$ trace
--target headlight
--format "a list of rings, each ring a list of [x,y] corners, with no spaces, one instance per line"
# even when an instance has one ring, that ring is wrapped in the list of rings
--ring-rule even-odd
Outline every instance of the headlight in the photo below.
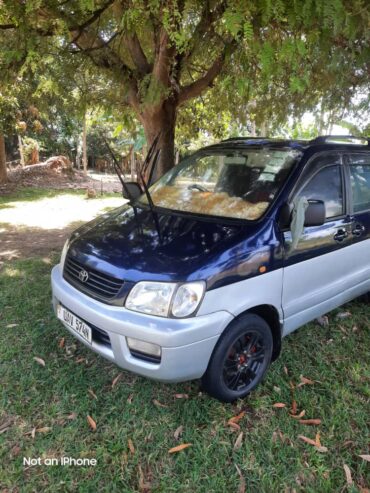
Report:
[[[205,284],[203,281],[187,283],[179,285],[172,283],[143,281],[136,284],[129,294],[126,303],[126,308],[143,313],[165,317],[172,315],[177,318],[187,317],[195,312],[201,302],[205,289]]]
[[[171,309],[172,315],[178,318],[188,316],[194,313],[201,301],[204,293],[205,287],[205,282],[193,282],[180,285],[175,294]]]
[[[69,245],[69,239],[67,239],[63,247],[63,250],[62,250],[60,262],[61,268],[63,271],[66,256],[68,251]]]
[[[126,308],[136,311],[144,313],[166,317],[168,315],[170,303],[176,286],[174,283],[152,282],[143,281],[136,284],[129,294],[126,303]]]

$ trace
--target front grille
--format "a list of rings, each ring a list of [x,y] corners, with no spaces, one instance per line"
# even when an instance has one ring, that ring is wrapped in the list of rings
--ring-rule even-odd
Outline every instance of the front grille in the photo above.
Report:
[[[109,301],[116,297],[121,289],[124,283],[123,281],[96,270],[86,266],[75,260],[74,258],[67,256],[64,267],[64,275],[65,279],[78,289],[83,292],[92,296],[93,297],[103,301]],[[88,275],[88,279],[84,282],[80,279],[79,275],[81,271],[86,271]]]

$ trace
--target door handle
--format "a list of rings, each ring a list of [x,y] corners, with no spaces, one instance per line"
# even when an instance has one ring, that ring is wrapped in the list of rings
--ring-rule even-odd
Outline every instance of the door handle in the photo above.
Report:
[[[344,229],[339,229],[335,235],[334,234],[334,239],[335,241],[340,243],[341,242],[346,238],[348,237],[348,234],[346,230]]]
[[[352,234],[357,237],[361,236],[364,232],[365,231],[365,227],[361,224],[357,223],[352,230]]]

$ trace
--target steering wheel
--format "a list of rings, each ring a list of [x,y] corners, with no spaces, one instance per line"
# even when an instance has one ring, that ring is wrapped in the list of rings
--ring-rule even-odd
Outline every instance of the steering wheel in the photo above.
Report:
[[[202,192],[209,192],[206,188],[198,184],[192,184],[188,186],[189,191],[190,190],[194,189]]]

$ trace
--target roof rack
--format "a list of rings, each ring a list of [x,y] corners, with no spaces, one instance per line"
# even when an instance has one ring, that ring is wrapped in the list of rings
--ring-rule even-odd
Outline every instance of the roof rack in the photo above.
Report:
[[[266,137],[246,136],[242,136],[240,137],[235,137],[224,139],[223,138],[222,142],[227,142],[241,140],[273,140],[273,139]]]
[[[370,138],[350,135],[328,135],[324,136],[319,136],[309,141],[309,144],[323,144],[332,142],[334,143],[341,144],[364,145],[370,146]],[[352,142],[356,140],[358,142]],[[358,141],[363,141],[361,142]]]

